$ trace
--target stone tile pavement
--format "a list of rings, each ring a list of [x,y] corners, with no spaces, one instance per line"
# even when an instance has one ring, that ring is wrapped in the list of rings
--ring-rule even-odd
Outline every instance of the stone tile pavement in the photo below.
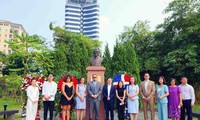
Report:
[[[138,115],[138,120],[144,120],[143,113],[141,110]],[[43,120],[43,111],[40,111],[40,120]],[[114,115],[114,120],[118,120],[117,115],[118,117],[117,112],[114,113],[115,117]],[[156,111],[155,116],[155,120],[158,120],[157,113]],[[25,118],[18,118],[20,119],[16,119],[19,120],[25,120]],[[54,118],[54,120],[60,120],[62,119]],[[148,116],[150,117],[150,112],[148,112]],[[128,120],[127,118],[126,120]],[[150,120],[150,119],[149,118],[149,120]]]

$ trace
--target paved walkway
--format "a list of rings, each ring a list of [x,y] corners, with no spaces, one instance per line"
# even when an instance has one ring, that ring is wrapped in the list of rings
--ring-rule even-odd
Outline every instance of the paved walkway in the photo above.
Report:
[[[140,113],[138,115],[138,120],[144,120],[143,114],[144,113],[140,111]],[[43,120],[43,111],[40,111],[40,120]],[[117,116],[117,112],[113,113],[115,114],[114,118],[115,116],[114,120],[118,120]],[[156,111],[155,116],[155,120],[158,120],[157,113]],[[18,118],[20,119],[16,119],[19,120],[25,120],[25,118]],[[62,120],[57,118],[56,118],[53,120]],[[150,117],[150,112],[148,112],[148,116]],[[128,120],[127,118],[126,120]]]

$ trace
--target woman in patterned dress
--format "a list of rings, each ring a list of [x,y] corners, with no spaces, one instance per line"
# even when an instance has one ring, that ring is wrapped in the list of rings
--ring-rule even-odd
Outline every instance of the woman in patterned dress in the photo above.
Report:
[[[180,118],[180,109],[182,105],[182,97],[180,88],[177,86],[176,86],[175,82],[176,84],[176,79],[172,78],[170,81],[170,85],[171,84],[168,88],[169,89],[168,104],[168,117],[173,120],[179,120]]]

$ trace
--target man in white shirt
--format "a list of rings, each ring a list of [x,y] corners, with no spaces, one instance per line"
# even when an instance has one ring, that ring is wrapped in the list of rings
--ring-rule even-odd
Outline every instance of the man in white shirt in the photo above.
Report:
[[[49,74],[48,79],[48,81],[45,81],[43,85],[42,92],[43,97],[44,111],[44,120],[47,120],[47,115],[49,109],[50,112],[50,119],[48,120],[53,120],[53,114],[54,104],[55,96],[57,92],[57,85],[53,80],[54,76],[53,78],[53,74]]]
[[[188,77],[183,77],[182,76],[181,81],[182,84],[178,86],[181,88],[182,95],[182,99],[183,105],[181,108],[181,120],[185,120],[185,109],[186,109],[188,117],[188,120],[192,120],[192,115],[193,117],[192,112],[192,107],[194,106],[195,100],[195,96],[193,87],[191,85],[187,84],[188,79],[186,78]]]
[[[116,91],[115,93],[115,88],[112,84],[112,78],[108,78],[107,82],[108,83],[104,85],[102,92],[104,98],[103,98],[105,110],[106,110],[106,120],[109,120],[109,114],[110,112],[110,116],[111,120],[114,120],[114,109],[115,99],[115,95]]]

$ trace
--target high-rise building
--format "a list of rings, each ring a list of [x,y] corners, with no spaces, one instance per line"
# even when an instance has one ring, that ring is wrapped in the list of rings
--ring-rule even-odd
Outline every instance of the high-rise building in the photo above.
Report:
[[[74,32],[83,34],[93,39],[98,39],[99,37],[99,5],[97,2],[97,0],[68,0],[66,1],[65,12],[65,24],[66,30],[68,30]]]
[[[12,49],[10,48],[9,47],[7,43],[6,44],[6,40],[11,41],[11,40],[14,36],[13,32],[15,32],[20,35],[23,33],[26,33],[24,27],[20,24],[12,23],[8,21],[0,20],[0,51],[5,52],[3,53],[8,54],[12,53]]]

